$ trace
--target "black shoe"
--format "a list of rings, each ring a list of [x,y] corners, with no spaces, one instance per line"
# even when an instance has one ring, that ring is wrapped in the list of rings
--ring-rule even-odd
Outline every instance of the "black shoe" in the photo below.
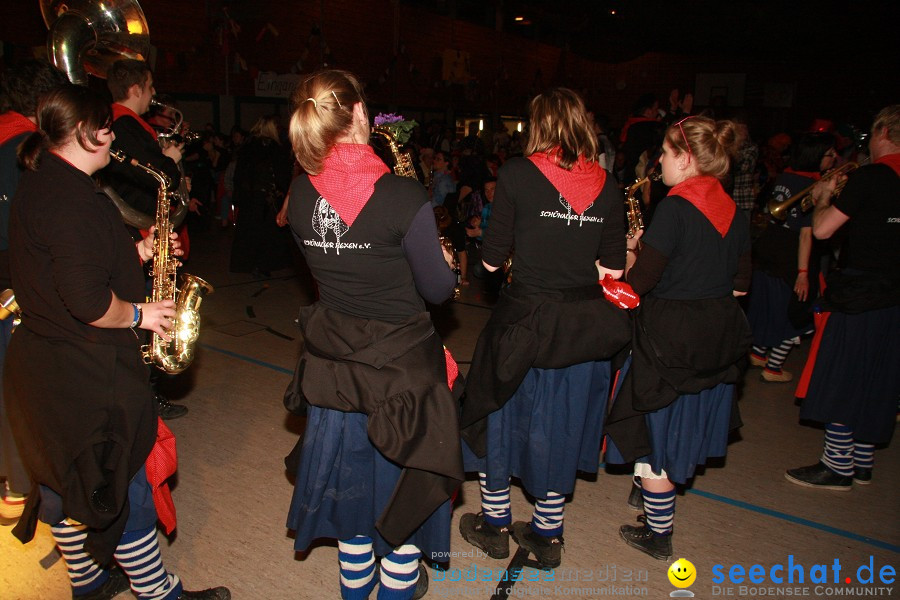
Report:
[[[429,582],[428,573],[425,565],[420,563],[418,569],[419,575],[412,598],[412,600],[418,600],[426,595],[429,587]]]
[[[854,483],[863,485],[867,485],[871,484],[872,476],[872,468],[866,468],[854,467],[854,474],[852,478]]]
[[[841,475],[831,469],[821,462],[814,465],[788,470],[785,474],[786,479],[792,483],[802,486],[839,491],[851,491],[853,478],[850,476]]]
[[[172,420],[183,416],[188,413],[188,408],[184,406],[171,403],[166,397],[160,394],[156,394],[156,400],[159,416],[164,420]]]
[[[89,594],[76,596],[73,594],[73,599],[82,600],[109,600],[122,593],[130,589],[129,581],[125,573],[116,564],[109,568],[109,576],[105,583]]]
[[[468,542],[484,551],[490,557],[496,559],[503,559],[509,557],[509,527],[498,527],[485,522],[483,514],[466,513],[461,518],[459,528],[462,537]]]
[[[183,591],[181,595],[178,596],[177,600],[188,600],[192,599],[199,600],[230,600],[231,594],[228,588],[224,587],[217,587],[204,590],[196,591]]]
[[[659,560],[668,560],[673,555],[672,546],[672,534],[664,535],[655,533],[646,525],[639,527],[628,525],[622,525],[619,531],[622,538],[627,544]]]
[[[630,508],[637,511],[643,512],[644,509],[642,493],[642,487],[637,482],[633,481],[633,485],[628,498],[627,503]]]
[[[555,569],[561,565],[561,553],[563,546],[563,536],[542,536],[533,531],[530,523],[520,521],[513,524],[511,528],[511,535],[519,546],[529,551],[536,558],[542,569]]]

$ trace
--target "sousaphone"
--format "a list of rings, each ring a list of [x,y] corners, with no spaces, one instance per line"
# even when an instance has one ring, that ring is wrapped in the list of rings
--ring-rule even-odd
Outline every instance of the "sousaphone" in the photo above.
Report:
[[[136,0],[39,0],[42,14],[49,31],[47,44],[49,57],[55,66],[64,72],[72,83],[86,85],[88,81],[88,75],[105,78],[109,68],[115,61],[124,58],[132,58],[146,61],[150,52],[149,29],[143,11]]]

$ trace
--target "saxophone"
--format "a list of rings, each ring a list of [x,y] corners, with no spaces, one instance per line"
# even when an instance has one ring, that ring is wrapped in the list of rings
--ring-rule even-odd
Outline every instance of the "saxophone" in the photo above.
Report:
[[[654,172],[648,176],[637,180],[626,189],[626,196],[625,200],[628,229],[627,236],[629,239],[634,237],[639,230],[644,229],[642,214],[640,207],[640,202],[636,197],[637,191],[649,181],[658,181],[662,176],[658,173]]]
[[[378,126],[373,128],[372,133],[384,138],[387,142],[390,150],[395,160],[393,171],[397,176],[409,177],[418,180],[418,178],[409,153],[401,151],[394,136],[388,128],[383,126]],[[455,300],[459,299],[461,291],[460,284],[461,271],[459,265],[458,255],[454,249],[450,238],[443,236],[439,236],[439,240],[441,244],[453,257],[453,264],[452,269],[455,273],[457,278],[457,284],[454,289],[451,299]]]
[[[111,151],[110,156],[116,160],[143,170],[154,177],[159,184],[155,225],[156,229],[151,276],[153,280],[151,302],[157,302],[169,299],[175,301],[176,315],[171,332],[172,340],[167,342],[157,334],[153,334],[151,343],[141,348],[145,363],[154,365],[168,374],[180,373],[189,367],[194,358],[196,341],[199,335],[199,307],[204,295],[213,293],[213,287],[201,278],[186,273],[182,274],[182,286],[178,289],[176,282],[178,261],[170,253],[170,234],[174,228],[170,220],[171,203],[168,191],[169,178],[159,170],[133,159],[118,151]]]

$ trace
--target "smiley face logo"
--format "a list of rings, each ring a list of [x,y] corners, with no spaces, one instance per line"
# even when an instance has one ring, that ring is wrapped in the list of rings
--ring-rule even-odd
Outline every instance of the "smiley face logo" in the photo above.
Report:
[[[678,588],[686,588],[690,586],[695,582],[697,573],[696,569],[692,563],[684,558],[680,558],[671,565],[668,570],[668,577],[671,584]]]

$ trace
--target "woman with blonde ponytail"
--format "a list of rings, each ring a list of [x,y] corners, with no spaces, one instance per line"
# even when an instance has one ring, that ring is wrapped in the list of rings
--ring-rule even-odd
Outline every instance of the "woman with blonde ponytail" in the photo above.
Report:
[[[299,320],[305,344],[285,406],[307,417],[306,431],[298,444],[299,460],[291,469],[297,478],[287,526],[296,531],[295,550],[305,551],[316,538],[337,539],[341,598],[363,600],[381,583],[376,596],[382,600],[406,600],[423,597],[428,587],[427,573],[419,558],[446,563],[449,557],[450,497],[463,478],[457,423],[457,406],[448,384],[456,379],[455,363],[445,355],[424,303],[439,303],[451,297],[456,278],[448,263],[453,258],[442,251],[428,193],[417,180],[393,175],[368,144],[370,124],[360,84],[354,76],[344,71],[323,71],[308,78],[296,88],[289,133],[295,154],[306,173],[293,181],[288,208],[291,230],[318,285],[319,301],[302,309]],[[380,557],[380,573],[376,571],[376,557]]]
[[[684,485],[708,457],[724,456],[730,428],[739,423],[733,389],[751,340],[749,325],[735,297],[748,292],[751,274],[749,227],[746,217],[724,190],[720,181],[729,173],[730,160],[740,143],[734,123],[690,116],[667,129],[661,161],[663,182],[672,189],[660,203],[648,230],[628,240],[626,278],[643,300],[638,310],[630,363],[609,418],[607,462],[635,462],[636,485],[640,485],[646,523],[640,526],[622,525],[619,533],[627,544],[663,561],[672,556],[672,536],[676,485]]]

